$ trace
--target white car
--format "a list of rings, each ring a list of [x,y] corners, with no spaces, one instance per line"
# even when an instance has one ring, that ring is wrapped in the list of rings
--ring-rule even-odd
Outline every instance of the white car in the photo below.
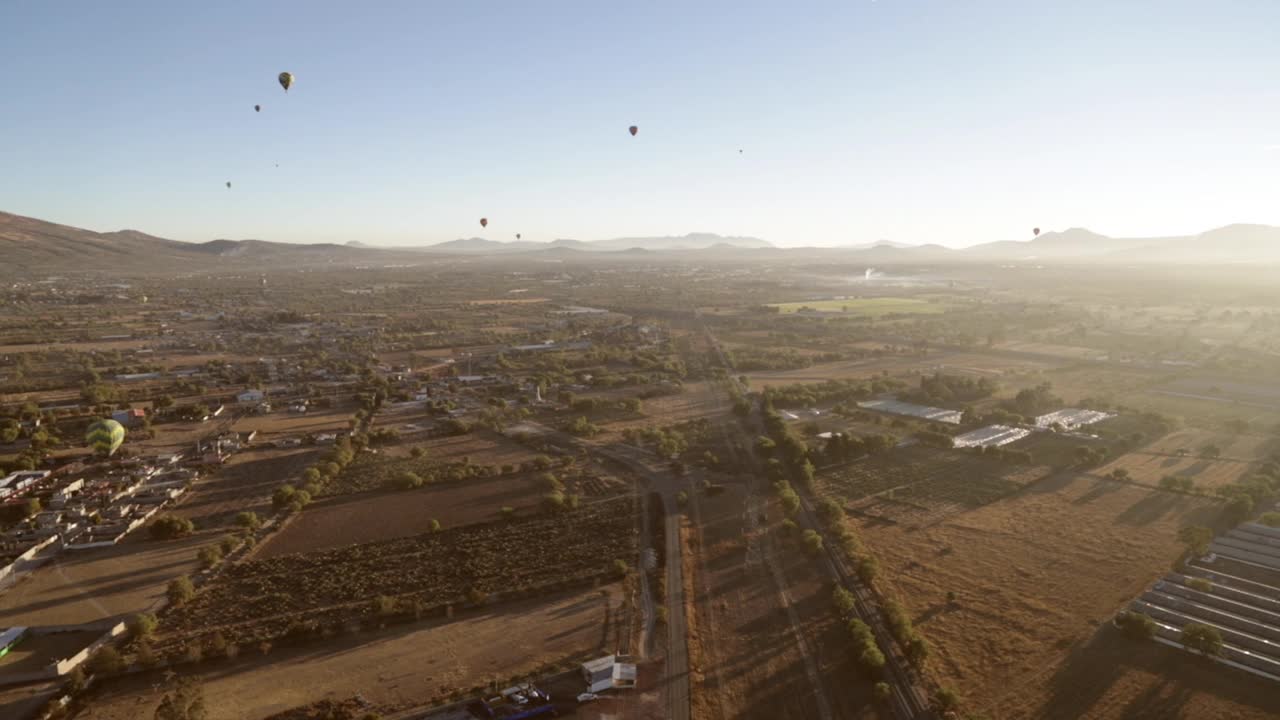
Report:
[[[580,703],[584,703],[593,701],[598,699],[599,696],[593,693],[588,692],[577,695],[577,701]]]

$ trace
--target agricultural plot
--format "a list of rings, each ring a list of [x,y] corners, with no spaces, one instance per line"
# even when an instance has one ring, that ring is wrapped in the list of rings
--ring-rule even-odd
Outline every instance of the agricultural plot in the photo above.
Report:
[[[381,595],[395,599],[397,608],[416,607],[428,613],[448,605],[474,602],[476,595],[511,598],[611,576],[615,559],[631,560],[635,554],[634,507],[630,497],[585,505],[576,511],[449,529],[442,532],[319,552],[249,561],[230,566],[190,603],[164,616],[162,641],[168,648],[220,629],[235,643],[279,637],[292,627],[317,631],[376,614],[370,602]]]
[[[1144,451],[1137,451],[1128,453],[1097,469],[1096,473],[1106,475],[1118,470],[1127,472],[1131,480],[1137,483],[1154,487],[1167,475],[1191,479],[1197,489],[1211,490],[1232,483],[1247,474],[1253,464],[1236,460],[1212,460],[1198,457],[1156,454]]]
[[[994,459],[971,454],[913,445],[842,466],[822,470],[818,477],[818,487],[822,493],[842,503],[851,511],[865,516],[916,524],[936,520],[948,514],[979,507],[1011,494],[1044,476],[1048,469],[1042,466],[1011,465]]]
[[[257,443],[264,443],[287,437],[300,437],[317,434],[345,432],[350,429],[350,420],[358,406],[351,404],[325,409],[313,408],[305,413],[291,413],[279,409],[264,415],[246,415],[238,419],[233,426],[234,431],[245,433],[255,431],[259,433]]]
[[[421,534],[430,531],[434,519],[447,528],[499,520],[503,506],[513,508],[516,515],[527,515],[536,508],[546,489],[529,474],[517,476],[479,478],[412,490],[338,497],[314,504],[292,519],[254,552],[255,559],[266,559],[294,553],[310,552]],[[606,478],[593,483],[571,479],[566,482],[566,492],[590,496],[615,493],[625,489],[620,480]]]
[[[613,632],[620,623],[621,589],[615,584],[596,589],[585,589],[460,615],[452,620],[440,619],[333,638],[321,647],[277,648],[269,655],[245,652],[234,662],[222,661],[198,671],[209,708],[208,720],[255,720],[323,698],[344,698],[359,694],[385,715],[446,698],[451,694],[495,681],[503,684],[513,676],[531,674],[548,664],[613,651],[616,646]],[[100,694],[78,718],[82,720],[133,720],[151,717],[163,694],[158,673],[121,678]]]
[[[923,529],[861,520],[862,537],[882,565],[884,589],[902,600],[913,614],[915,625],[932,644],[931,673],[962,696],[966,708],[1004,718],[1130,717],[1122,713],[1106,714],[1095,708],[1098,695],[1062,686],[1060,677],[1073,671],[1074,650],[1086,644],[1097,628],[1146,586],[1166,571],[1181,548],[1176,536],[1180,527],[1211,522],[1218,509],[1214,502],[1080,476],[1057,475],[1030,486],[1014,495]]]
[[[1220,452],[1220,459],[1227,459],[1250,462],[1263,461],[1280,450],[1280,438],[1273,435],[1228,432],[1222,431],[1218,432],[1196,429],[1184,429],[1169,434],[1143,449],[1149,452],[1168,455],[1199,455],[1204,448],[1211,446],[1218,448]]]

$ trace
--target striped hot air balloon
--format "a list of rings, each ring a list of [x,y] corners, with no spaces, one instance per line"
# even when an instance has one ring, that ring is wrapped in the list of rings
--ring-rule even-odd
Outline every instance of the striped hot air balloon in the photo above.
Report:
[[[117,421],[110,419],[100,419],[91,424],[87,430],[85,438],[86,444],[92,448],[98,456],[109,457],[115,453],[124,441],[126,432],[124,427]]]

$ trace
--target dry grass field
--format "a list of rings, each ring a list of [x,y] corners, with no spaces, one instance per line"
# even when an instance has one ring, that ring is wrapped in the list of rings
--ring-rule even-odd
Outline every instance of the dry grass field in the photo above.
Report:
[[[1255,462],[1263,461],[1280,451],[1280,436],[1193,429],[1184,429],[1169,434],[1146,447],[1145,451],[1162,454],[1174,455],[1180,452],[1196,455],[1207,445],[1216,445],[1221,451],[1220,459],[1229,459],[1238,461]]]
[[[618,586],[608,586],[459,615],[454,621],[439,620],[340,637],[323,644],[278,649],[267,655],[244,653],[236,662],[206,663],[199,673],[210,709],[209,720],[258,720],[274,713],[324,698],[341,699],[359,694],[387,714],[496,680],[500,682],[551,663],[609,651],[621,596]],[[113,685],[92,701],[79,720],[131,720],[152,715],[163,694],[154,689],[161,677],[146,674]]]
[[[1164,476],[1173,476],[1191,478],[1197,488],[1210,490],[1232,483],[1248,473],[1252,463],[1235,460],[1212,460],[1195,457],[1181,457],[1137,451],[1128,453],[1097,469],[1094,474],[1106,475],[1118,469],[1126,470],[1133,481],[1143,485],[1156,486]]]
[[[939,372],[952,375],[995,378],[1013,375],[1036,375],[1055,366],[1052,361],[1004,355],[998,353],[988,354],[977,352],[932,352],[924,356],[870,358],[815,364],[809,367],[791,370],[755,371],[746,373],[753,388],[775,385],[818,383],[830,380],[869,379],[887,372],[894,377],[908,377]]]
[[[1209,501],[1064,473],[1035,483],[1011,497],[952,517],[938,525],[918,530],[872,520],[861,522],[860,532],[881,563],[884,590],[900,598],[913,614],[916,626],[932,645],[931,674],[956,690],[969,708],[1005,718],[1084,717],[1093,717],[1095,697],[1057,691],[1054,678],[1070,660],[1073,650],[1086,644],[1097,628],[1150,582],[1167,571],[1180,548],[1175,535],[1181,526],[1207,523],[1217,510]],[[948,604],[947,592],[957,592],[957,603]],[[1129,717],[1103,714],[1097,717]]]

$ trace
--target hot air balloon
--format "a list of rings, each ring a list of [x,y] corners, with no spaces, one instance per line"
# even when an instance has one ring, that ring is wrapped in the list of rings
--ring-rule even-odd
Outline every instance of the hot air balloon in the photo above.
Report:
[[[1040,228],[1036,227],[1037,228],[1033,228],[1033,234],[1037,237],[1040,233]]]
[[[123,442],[125,437],[125,429],[120,423],[112,419],[100,419],[91,424],[86,432],[85,443],[92,448],[97,455],[107,457],[113,455]]]
[[[229,189],[232,187],[232,183],[229,181],[228,180],[225,184],[228,189]]]
[[[294,78],[292,74],[288,72],[281,72],[278,77],[278,82],[287,93],[293,83]]]
[[[487,227],[488,222],[487,218],[480,218],[480,223],[482,227]]]
[[[632,136],[636,136],[638,132],[638,127],[633,125],[629,127],[629,131]]]
[[[521,238],[521,234],[517,232],[515,236],[517,240],[520,240]]]
[[[261,107],[260,105],[256,105],[254,106],[255,112],[260,112]]]

